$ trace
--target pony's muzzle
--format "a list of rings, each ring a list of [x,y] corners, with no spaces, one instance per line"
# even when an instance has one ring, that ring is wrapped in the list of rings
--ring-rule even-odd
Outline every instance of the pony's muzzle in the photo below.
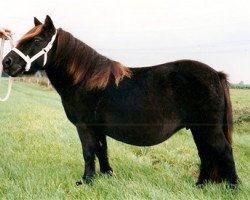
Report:
[[[13,77],[19,75],[22,70],[22,66],[17,64],[14,64],[13,57],[12,59],[9,55],[8,57],[5,57],[2,62],[3,67],[3,71],[8,74],[8,75]]]
[[[4,72],[8,73],[10,68],[13,64],[13,59],[11,57],[7,57],[3,59],[2,63]]]

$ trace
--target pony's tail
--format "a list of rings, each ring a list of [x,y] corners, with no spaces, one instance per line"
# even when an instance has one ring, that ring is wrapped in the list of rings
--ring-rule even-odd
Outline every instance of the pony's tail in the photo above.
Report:
[[[230,98],[229,88],[229,84],[227,80],[227,75],[222,72],[218,72],[218,73],[220,80],[222,86],[224,91],[225,107],[224,112],[223,127],[223,131],[227,140],[230,145],[232,144],[232,140],[233,124],[232,107],[231,101]]]

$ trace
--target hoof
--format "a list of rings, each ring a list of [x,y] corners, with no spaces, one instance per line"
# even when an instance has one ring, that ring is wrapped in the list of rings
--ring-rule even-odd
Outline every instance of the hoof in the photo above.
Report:
[[[103,175],[112,176],[113,176],[113,170],[112,169],[104,172],[102,172]]]
[[[85,176],[84,175],[83,180],[87,185],[91,185],[93,182],[93,176]]]
[[[237,179],[236,181],[229,183],[226,184],[226,188],[229,189],[233,190],[236,189],[238,184],[241,183],[240,179]]]
[[[100,170],[102,174],[112,175],[113,173],[113,171],[111,167],[104,167],[106,168],[101,168]]]
[[[239,176],[235,176],[234,178],[228,180],[227,185],[226,183],[226,188],[229,189],[236,189],[238,184],[242,182],[241,181],[238,177]]]
[[[93,176],[89,177],[90,176],[85,176],[81,179],[83,180],[76,181],[76,186],[80,186],[84,184],[84,183],[88,185],[91,185],[93,181]]]
[[[196,182],[195,186],[198,188],[202,189],[203,187],[204,189],[205,183]]]
[[[80,181],[76,181],[76,186],[81,186],[83,183],[81,180]]]
[[[226,190],[227,189],[233,190],[236,189],[237,185],[238,184],[227,184],[226,186]]]
[[[204,179],[202,180],[198,180],[195,185],[199,188],[203,188],[208,182],[208,180]]]

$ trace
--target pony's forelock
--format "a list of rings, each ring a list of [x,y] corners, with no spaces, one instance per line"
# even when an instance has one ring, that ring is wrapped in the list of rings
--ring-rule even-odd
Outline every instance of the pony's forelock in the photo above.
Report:
[[[22,36],[20,40],[17,41],[16,47],[18,47],[22,44],[34,37],[41,33],[43,29],[43,25],[41,24],[42,25],[38,25],[34,27],[24,35]]]

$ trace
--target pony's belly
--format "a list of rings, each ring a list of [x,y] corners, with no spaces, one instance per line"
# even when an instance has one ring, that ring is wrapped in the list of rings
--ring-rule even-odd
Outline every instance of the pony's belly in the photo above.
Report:
[[[158,144],[164,141],[173,135],[175,131],[172,127],[168,129],[163,124],[159,125],[149,125],[151,124],[139,125],[141,124],[136,125],[122,124],[124,125],[109,126],[107,131],[107,135],[119,141],[129,144],[139,146],[150,146]]]

